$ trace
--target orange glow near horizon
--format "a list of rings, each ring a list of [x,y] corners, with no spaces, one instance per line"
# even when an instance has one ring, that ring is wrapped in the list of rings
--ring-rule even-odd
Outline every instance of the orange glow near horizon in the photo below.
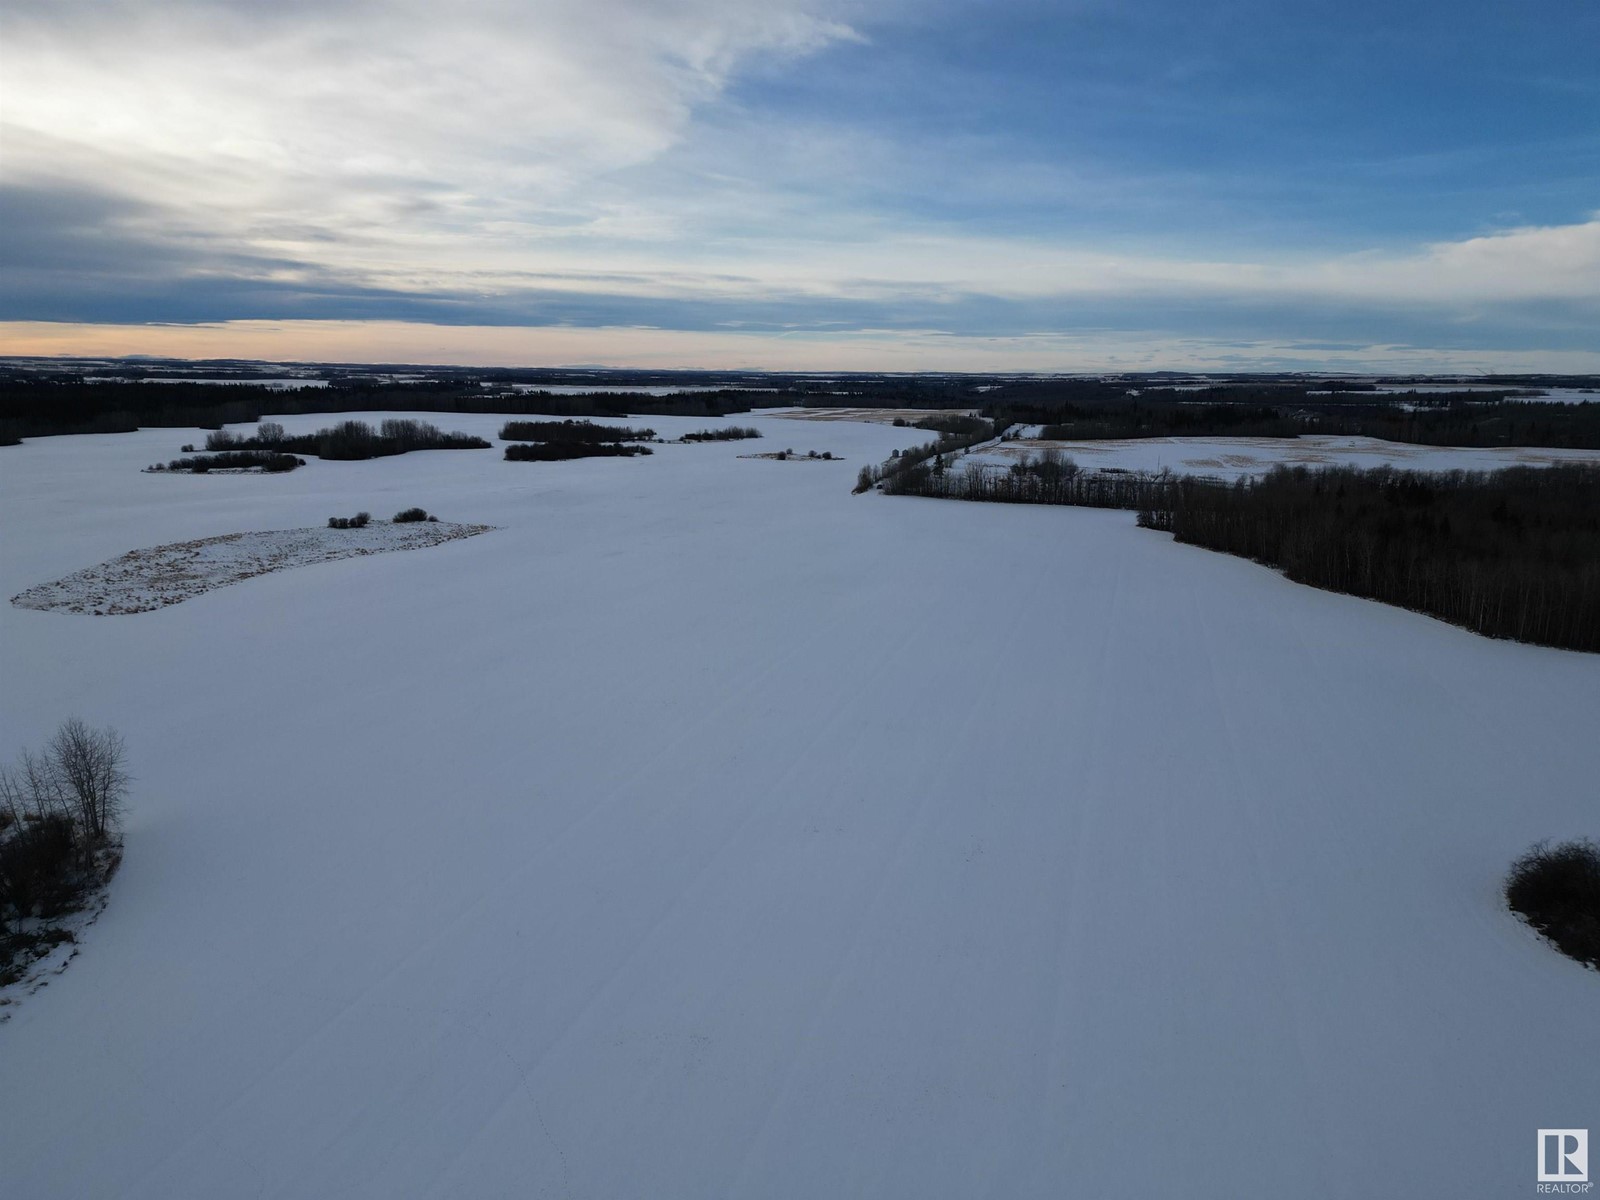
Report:
[[[789,334],[688,331],[635,327],[569,327],[451,326],[391,321],[294,320],[181,325],[116,325],[40,322],[0,322],[0,354],[23,357],[110,358],[137,356],[303,362],[412,364],[444,366],[556,367],[593,366],[632,369],[937,372],[1241,370],[1237,345],[1176,338],[1044,334],[1004,337],[963,337],[939,331],[864,331],[846,334]],[[1600,352],[1452,352],[1381,346],[1338,352],[1300,350],[1291,344],[1261,344],[1248,370],[1600,373]]]

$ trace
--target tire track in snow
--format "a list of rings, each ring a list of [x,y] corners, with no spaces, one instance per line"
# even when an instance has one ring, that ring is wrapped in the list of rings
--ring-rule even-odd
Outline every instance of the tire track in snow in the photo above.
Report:
[[[672,900],[648,929],[632,941],[626,954],[590,992],[578,1010],[564,1023],[558,1035],[545,1046],[524,1069],[535,1072],[568,1043],[645,950],[656,941],[659,933],[678,917],[691,893],[700,890],[705,879],[736,845],[742,843],[744,834],[757,819],[773,819],[776,811],[747,803],[737,824],[674,894]],[[847,722],[865,701],[854,691],[852,703],[836,707],[821,726],[815,727],[804,748],[793,752],[781,778],[791,778],[800,764],[807,760],[810,748],[820,742],[824,734]],[[491,1128],[500,1118],[503,1102],[436,1180],[444,1177],[470,1156],[475,1146],[491,1138]],[[880,662],[896,659],[905,645],[919,636],[913,629],[903,627],[899,640],[881,644],[876,656]],[[635,1086],[635,1103],[667,1067],[664,1058]],[[837,619],[813,634],[808,642],[820,641],[830,636]],[[783,673],[775,666],[756,678],[764,680],[766,675]],[[799,648],[785,657],[783,666],[802,652]],[[764,691],[766,687],[753,683],[747,691]],[[848,799],[837,800],[835,810],[846,806]]]

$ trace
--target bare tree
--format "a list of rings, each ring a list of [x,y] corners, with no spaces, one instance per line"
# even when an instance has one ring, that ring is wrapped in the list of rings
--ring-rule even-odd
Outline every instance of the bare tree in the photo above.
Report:
[[[93,730],[79,718],[73,717],[63,722],[48,744],[47,755],[61,785],[69,792],[83,829],[91,843],[102,842],[116,828],[129,779],[124,766],[125,746],[121,735],[110,729]]]
[[[55,815],[71,815],[73,805],[69,799],[66,781],[58,770],[53,756],[24,751],[16,768],[0,765],[0,811],[10,819],[0,818],[0,826],[28,821],[38,822]]]

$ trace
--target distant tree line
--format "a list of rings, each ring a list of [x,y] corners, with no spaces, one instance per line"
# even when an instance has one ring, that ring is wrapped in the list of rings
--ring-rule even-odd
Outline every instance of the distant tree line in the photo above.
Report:
[[[1133,402],[1101,406],[1070,406],[1054,422],[1043,426],[1040,437],[1046,440],[1097,440],[1184,436],[1291,437],[1307,432],[1307,419],[1291,417],[1272,407],[1250,404],[1149,403]]]
[[[915,421],[910,421],[903,417],[896,417],[893,422],[894,427],[915,428],[950,435],[961,435],[978,433],[990,428],[991,422],[981,417],[957,413],[941,413],[922,418]]]
[[[11,376],[0,379],[0,445],[16,445],[22,438],[63,434],[131,432],[143,427],[220,429],[223,425],[253,423],[266,414],[347,413],[390,411],[620,417],[630,414],[717,417],[750,411],[753,394],[769,404],[801,403],[800,394],[784,398],[738,390],[658,396],[642,392],[571,395],[486,389],[473,382],[446,384],[366,383],[286,390],[242,383],[222,386],[193,383],[129,382],[85,383],[81,378],[49,379]]]
[[[1149,393],[1134,399],[1096,405],[1066,405],[1045,423],[1040,436],[1048,440],[1089,440],[1164,437],[1291,437],[1305,434],[1371,437],[1405,443],[1461,447],[1534,446],[1566,448],[1600,448],[1600,403],[1571,404],[1429,395],[1411,397],[1299,399],[1274,406],[1249,403],[1227,403],[1175,398],[1191,392],[1152,397]]]
[[[731,390],[660,395],[642,392],[600,392],[581,394],[554,394],[542,392],[501,392],[490,395],[491,403],[476,411],[540,414],[553,416],[619,418],[635,416],[719,417],[751,411],[753,394],[747,390]],[[800,397],[776,398],[771,393],[756,393],[764,404],[799,403]]]
[[[0,366],[0,445],[47,434],[126,432],[142,427],[203,427],[254,422],[265,414],[379,412],[495,413],[604,418],[659,415],[718,417],[750,411],[753,404],[818,407],[873,406],[934,410],[976,408],[987,420],[1063,427],[1071,438],[1175,436],[1279,436],[1289,433],[1357,434],[1425,444],[1600,447],[1600,402],[1576,405],[1513,401],[1547,386],[1596,387],[1594,377],[1512,376],[1493,378],[1494,390],[1378,394],[1373,383],[1267,377],[1182,387],[1169,375],[1098,378],[1021,378],[1013,376],[769,376],[771,390],[753,391],[735,387],[655,396],[644,387],[686,381],[648,372],[616,377],[639,383],[641,391],[565,394],[511,389],[516,371],[442,371],[425,382],[405,382],[337,375],[328,387],[281,390],[244,382],[222,386],[185,382],[86,382],[81,372],[30,373]],[[955,414],[936,412],[933,420],[961,419]]]

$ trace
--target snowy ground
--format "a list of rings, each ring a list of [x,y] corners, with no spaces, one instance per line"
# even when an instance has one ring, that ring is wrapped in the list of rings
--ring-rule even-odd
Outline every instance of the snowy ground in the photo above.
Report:
[[[1158,438],[1090,441],[1049,441],[1022,437],[962,456],[961,463],[975,462],[1005,468],[1023,456],[1037,457],[1049,448],[1089,469],[1117,468],[1143,472],[1169,471],[1230,479],[1264,473],[1276,465],[1346,465],[1366,468],[1382,466],[1429,471],[1461,470],[1486,471],[1521,465],[1546,466],[1559,463],[1600,463],[1600,451],[1517,447],[1473,448],[1434,447],[1351,436],[1312,435],[1295,438]]]
[[[205,592],[275,571],[352,557],[424,548],[489,531],[490,527],[439,522],[397,523],[382,521],[351,529],[334,529],[327,526],[285,530],[241,532],[134,550],[119,557],[28,589],[11,599],[22,608],[96,615],[117,615],[143,612],[188,600]]]
[[[488,452],[431,452],[254,477],[141,474],[196,431],[42,439],[0,451],[1,595],[149,546],[415,505],[498,532],[429,549],[283,570],[137,616],[97,621],[0,605],[0,751],[38,744],[71,712],[125,733],[136,777],[122,869],[75,962],[0,1025],[0,1190],[8,1197],[898,1196],[1479,1197],[1532,1193],[1537,1128],[1596,1128],[1600,977],[1560,957],[1504,912],[1497,893],[1504,867],[1534,839],[1596,834],[1600,657],[1491,641],[1411,613],[1297,586],[1263,568],[1136,529],[1129,513],[850,495],[857,467],[927,438],[922,431],[844,422],[815,426],[816,445],[852,460],[792,471],[739,459],[740,443],[658,447],[650,458],[511,464]],[[449,423],[492,438],[500,417],[450,416]],[[783,444],[793,423],[739,413]],[[668,439],[709,422],[651,417]],[[292,433],[330,420],[284,417]]]

